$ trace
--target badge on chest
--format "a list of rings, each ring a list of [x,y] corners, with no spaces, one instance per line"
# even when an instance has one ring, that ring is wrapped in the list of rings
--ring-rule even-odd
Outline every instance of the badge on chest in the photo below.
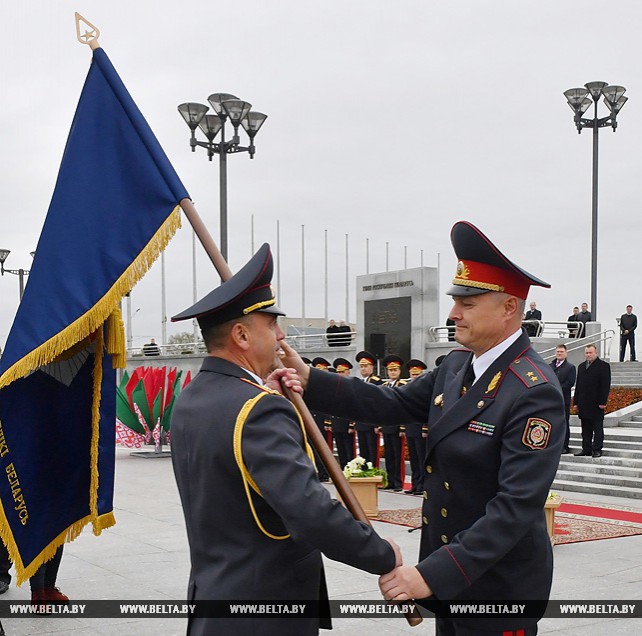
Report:
[[[471,421],[468,426],[468,430],[472,432],[488,436],[494,435],[495,428],[495,424],[490,424],[478,421]]]

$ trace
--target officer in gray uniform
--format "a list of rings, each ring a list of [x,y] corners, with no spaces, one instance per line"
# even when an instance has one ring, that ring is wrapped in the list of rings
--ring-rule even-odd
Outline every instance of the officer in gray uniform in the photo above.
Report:
[[[324,396],[332,395],[332,406],[339,415],[388,423],[415,421],[428,424],[419,564],[400,567],[380,578],[380,588],[386,600],[429,599],[460,602],[468,600],[488,604],[540,601],[530,605],[526,616],[520,614],[488,616],[437,618],[437,633],[441,636],[497,636],[507,634],[533,636],[549,595],[553,569],[551,542],[546,529],[544,506],[559,463],[565,432],[563,395],[554,372],[530,346],[530,341],[520,324],[530,285],[549,286],[511,262],[476,228],[468,222],[457,222],[450,235],[458,261],[453,287],[447,292],[455,301],[449,317],[455,322],[455,339],[466,348],[452,351],[437,369],[399,388],[383,389],[349,379],[311,371],[296,360],[297,354],[288,347],[285,363],[296,367],[307,390],[304,397],[311,406],[324,401]]]
[[[194,305],[171,319],[176,321],[197,318],[209,353],[196,377],[177,399],[171,422],[173,466],[186,521],[191,563],[188,591],[189,601],[266,601],[277,604],[328,599],[321,554],[375,574],[387,573],[399,562],[398,549],[379,537],[367,524],[357,521],[319,482],[300,418],[289,401],[263,383],[276,362],[283,335],[276,318],[283,313],[277,308],[270,283],[273,267],[269,246],[265,244],[237,274]],[[286,614],[274,617],[225,618],[215,612],[195,616],[189,620],[188,633],[194,635],[256,636],[313,636],[323,624],[316,609],[311,617],[295,618]]]

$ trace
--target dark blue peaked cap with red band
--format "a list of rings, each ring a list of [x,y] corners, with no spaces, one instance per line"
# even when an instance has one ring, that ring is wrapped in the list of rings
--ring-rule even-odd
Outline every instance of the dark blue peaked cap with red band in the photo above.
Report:
[[[530,274],[508,259],[478,228],[465,220],[455,223],[451,231],[451,240],[458,262],[453,284],[447,294],[453,296],[470,296],[494,291],[503,292],[526,300],[530,286],[538,286],[550,288],[549,284]]]
[[[234,275],[195,304],[187,309],[171,318],[172,322],[196,318],[202,330],[257,311],[279,315],[286,315],[275,304],[275,298],[271,284],[273,272],[273,261],[269,245],[265,242],[245,266]]]

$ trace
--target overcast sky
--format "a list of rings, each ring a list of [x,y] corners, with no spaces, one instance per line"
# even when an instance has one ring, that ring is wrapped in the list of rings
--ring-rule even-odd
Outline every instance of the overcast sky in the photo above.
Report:
[[[370,272],[385,270],[385,242],[389,242],[391,270],[403,268],[405,245],[409,267],[432,266],[440,259],[442,291],[446,289],[456,266],[448,235],[453,222],[464,218],[476,224],[516,263],[552,284],[552,290],[535,289],[531,295],[547,320],[565,320],[574,305],[590,301],[591,131],[578,135],[562,91],[595,80],[626,86],[629,100],[618,118],[618,131],[600,131],[599,318],[610,328],[629,302],[642,315],[642,287],[640,283],[642,91],[641,56],[642,5],[636,1],[520,0],[325,0],[247,0],[241,4],[213,1],[32,0],[27,4],[3,2],[0,23],[2,98],[0,122],[0,247],[13,250],[5,266],[28,268],[50,200],[66,138],[90,61],[90,49],[77,43],[73,11],[77,10],[101,30],[100,42],[164,148],[214,237],[218,240],[218,160],[209,163],[204,152],[190,153],[188,129],[175,109],[180,102],[205,101],[212,92],[232,92],[270,116],[257,137],[257,157],[231,156],[228,163],[230,265],[235,272],[250,256],[252,214],[256,247],[266,240],[275,248],[277,219],[281,238],[281,305],[292,317],[301,315],[301,225],[305,225],[306,316],[324,317],[324,230],[328,230],[331,263],[329,318],[345,319],[345,233],[350,238],[351,321],[356,319],[353,278],[366,269],[366,238],[370,246]],[[192,303],[191,232],[186,223],[166,251],[168,316]],[[159,261],[132,293],[134,344],[161,337],[161,270]],[[4,346],[18,303],[18,276],[0,277],[0,346]],[[199,247],[198,296],[217,285],[217,275]],[[168,334],[192,328],[181,323],[168,326]],[[440,308],[444,321],[450,302],[444,297]]]

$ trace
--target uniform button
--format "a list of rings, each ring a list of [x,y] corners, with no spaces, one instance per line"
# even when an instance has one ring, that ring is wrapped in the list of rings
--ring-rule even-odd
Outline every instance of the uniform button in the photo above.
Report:
[[[441,514],[444,518],[448,516],[448,510],[446,508],[442,508],[441,510]]]
[[[449,482],[445,481],[444,482],[444,487],[446,490],[450,490],[450,486]]]
[[[433,469],[431,465],[427,465],[426,467],[426,471],[428,474],[432,473]]]
[[[428,524],[428,520],[426,516],[423,516],[422,519],[424,525],[427,525]]]
[[[448,543],[448,537],[445,535],[441,535],[441,540],[444,544]]]

